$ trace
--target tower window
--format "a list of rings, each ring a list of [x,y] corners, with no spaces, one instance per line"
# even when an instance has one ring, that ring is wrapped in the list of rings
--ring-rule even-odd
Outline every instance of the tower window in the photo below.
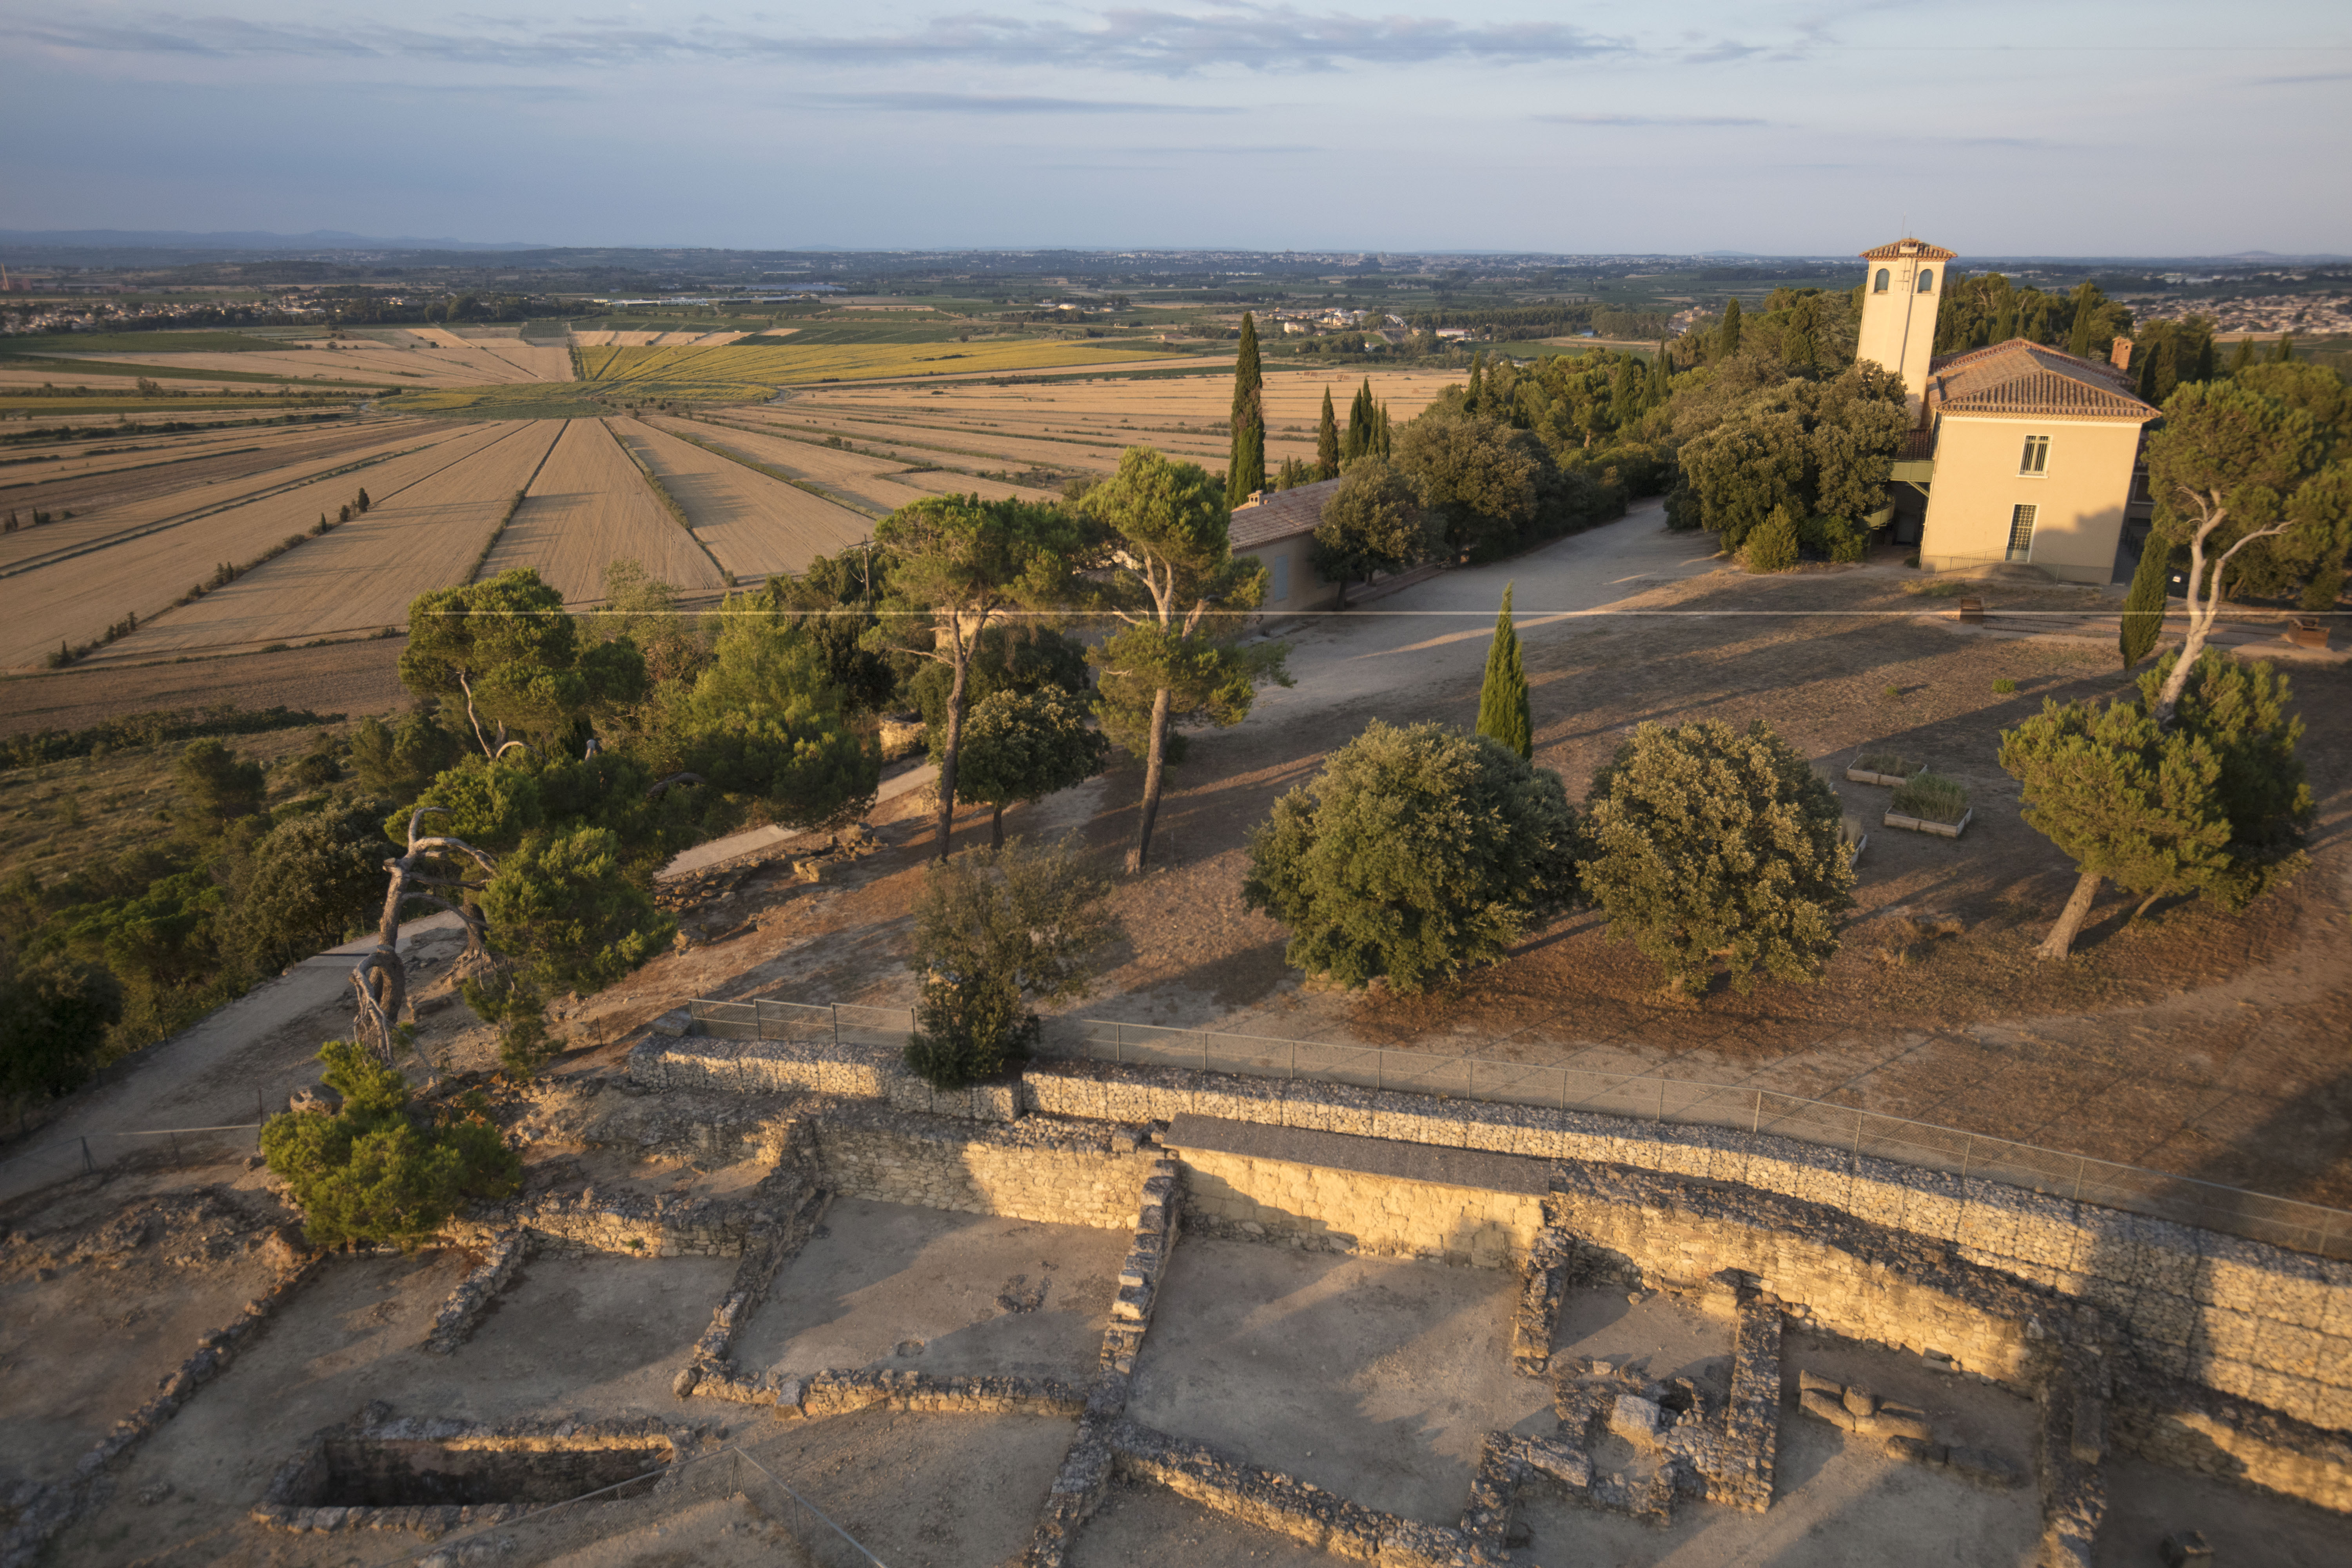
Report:
[[[1924,294],[1933,292],[1934,275],[1932,269],[1923,269],[1918,276],[1917,292]]]
[[[1881,268],[1876,271],[1873,292],[1877,293],[1885,293],[1888,291],[1890,283],[1890,274],[1888,269]]]
[[[2045,474],[2050,443],[2048,436],[2028,436],[2024,441],[2020,471],[2021,475],[2041,476]]]
[[[2032,540],[2038,508],[2032,504],[2019,504],[2013,508],[2007,551],[2007,559],[2011,562],[2030,562]]]

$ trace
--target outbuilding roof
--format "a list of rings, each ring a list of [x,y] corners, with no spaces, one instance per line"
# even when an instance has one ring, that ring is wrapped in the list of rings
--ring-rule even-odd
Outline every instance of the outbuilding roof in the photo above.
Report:
[[[1312,531],[1319,523],[1322,506],[1342,481],[1334,479],[1311,482],[1286,490],[1263,492],[1259,500],[1244,503],[1232,511],[1229,538],[1232,552],[1241,555],[1280,540]]]
[[[2141,424],[2160,416],[2160,411],[2134,395],[2127,376],[2109,364],[2088,360],[2024,339],[2013,339],[1988,347],[1933,359],[1929,368],[1927,401],[1942,415],[2039,415],[2130,420]]]

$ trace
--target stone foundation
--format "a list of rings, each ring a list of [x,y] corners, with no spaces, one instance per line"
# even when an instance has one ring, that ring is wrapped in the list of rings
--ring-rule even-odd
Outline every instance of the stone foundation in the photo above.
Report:
[[[1133,1224],[1139,1193],[1151,1157],[1137,1152],[1133,1134],[1124,1137],[1128,1152],[1118,1151],[1113,1129],[1031,1117],[1012,1127],[870,1108],[846,1108],[813,1123],[824,1184],[838,1194],[898,1204],[1105,1229],[1125,1229]]]

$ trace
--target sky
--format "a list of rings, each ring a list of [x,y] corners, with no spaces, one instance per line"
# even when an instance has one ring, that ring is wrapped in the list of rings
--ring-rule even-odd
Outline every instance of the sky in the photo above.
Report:
[[[1773,255],[1846,254],[1911,231],[1967,256],[2352,253],[2352,7],[2270,0],[2219,7],[2180,0],[1535,5],[1387,0],[1363,5],[864,1],[852,5],[567,5],[559,0],[0,0],[0,124],[9,138],[0,228],[317,229],[547,244],[754,247],[1191,247]]]

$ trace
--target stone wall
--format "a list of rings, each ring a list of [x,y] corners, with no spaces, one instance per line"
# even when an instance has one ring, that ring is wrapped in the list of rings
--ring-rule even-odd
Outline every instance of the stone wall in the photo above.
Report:
[[[1709,1126],[1631,1120],[1535,1107],[1370,1089],[1342,1085],[1084,1062],[1034,1062],[1020,1083],[1020,1107],[1052,1117],[1139,1126],[1191,1115],[1581,1165],[1604,1165],[1752,1189],[1910,1236],[1962,1261],[2096,1307],[2122,1328],[2155,1374],[2240,1397],[2321,1428],[2352,1428],[2352,1265],[1981,1179],[1913,1167],[1817,1144]],[[881,1048],[653,1037],[631,1054],[631,1073],[652,1087],[672,1082],[756,1091],[817,1089],[914,1105],[893,1054]],[[1524,1248],[1534,1226],[1489,1214],[1467,1229],[1489,1237],[1480,1253],[1493,1261]],[[1417,1217],[1396,1237],[1399,1247],[1456,1250],[1447,1227]],[[969,1095],[931,1099],[933,1113],[1001,1118],[1003,1091],[983,1107]],[[1327,1227],[1375,1237],[1385,1221],[1327,1212]],[[1202,1208],[1211,1226],[1267,1222]]]
[[[1138,1151],[1137,1139],[1105,1128],[1029,1118],[1012,1127],[876,1109],[848,1109],[814,1122],[817,1154],[827,1187],[841,1194],[952,1211],[1000,1215],[1031,1221],[1115,1229],[1130,1228],[1152,1156]]]

